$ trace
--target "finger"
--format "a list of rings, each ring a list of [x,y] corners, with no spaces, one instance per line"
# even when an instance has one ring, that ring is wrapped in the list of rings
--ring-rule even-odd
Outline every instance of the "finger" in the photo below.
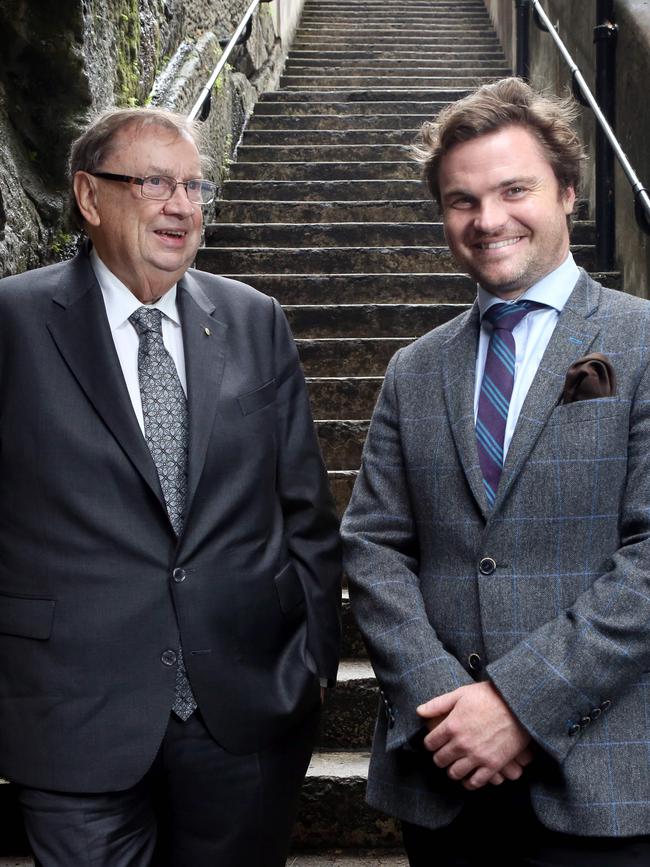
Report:
[[[494,776],[490,779],[489,783],[493,785],[501,785],[504,781],[505,779],[500,772],[493,775]]]
[[[435,752],[444,747],[451,741],[452,735],[447,724],[444,720],[425,736],[424,741],[425,748],[431,752]]]
[[[475,769],[476,765],[472,760],[466,757],[464,757],[451,764],[446,771],[449,778],[455,781],[465,780]]]
[[[491,781],[491,779],[494,775],[494,770],[484,766],[477,769],[462,782],[463,787],[469,790],[475,790],[481,788]]]
[[[418,706],[416,710],[419,716],[426,718],[444,715],[450,712],[456,702],[457,698],[454,691],[434,698]]]
[[[523,767],[519,764],[517,760],[513,760],[505,765],[501,770],[501,774],[507,779],[513,781],[519,779],[523,773]]]
[[[443,768],[450,766],[454,762],[467,756],[463,753],[457,746],[451,742],[448,742],[442,747],[434,752],[433,761],[438,767]]]
[[[535,754],[533,750],[529,748],[526,748],[514,758],[516,762],[523,767],[525,767],[533,761]]]
[[[423,720],[425,725],[430,732],[434,730],[438,725],[446,719],[446,716],[437,716],[439,717],[434,717]]]

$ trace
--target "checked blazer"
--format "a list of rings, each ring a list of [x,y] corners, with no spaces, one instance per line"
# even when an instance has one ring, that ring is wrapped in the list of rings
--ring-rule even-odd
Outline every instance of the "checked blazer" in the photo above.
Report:
[[[650,303],[602,287],[582,273],[560,317],[519,416],[492,510],[488,510],[476,445],[473,406],[479,314],[477,305],[398,352],[390,362],[364,450],[362,466],[343,525],[351,598],[382,692],[369,776],[368,799],[373,806],[411,822],[434,828],[451,822],[468,794],[415,745],[421,723],[414,710],[419,703],[478,679],[491,679],[538,747],[534,761],[525,771],[536,816],[549,828],[573,834],[615,836],[647,834],[650,827],[650,339]],[[608,356],[616,373],[617,389],[612,397],[560,404],[567,368],[592,350]]]

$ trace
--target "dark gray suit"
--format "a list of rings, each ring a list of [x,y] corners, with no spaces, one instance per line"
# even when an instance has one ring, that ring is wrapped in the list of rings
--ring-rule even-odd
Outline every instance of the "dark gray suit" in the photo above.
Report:
[[[190,437],[188,497],[184,532],[177,543],[169,521],[152,459],[133,412],[108,326],[102,297],[85,251],[72,261],[0,281],[0,774],[27,786],[73,792],[102,792],[130,787],[144,775],[156,755],[169,719],[176,671],[168,652],[177,650],[180,634],[188,673],[205,723],[215,740],[230,753],[251,753],[274,742],[312,715],[319,702],[319,678],[335,679],[337,665],[339,574],[337,528],[296,349],[278,303],[245,285],[195,271],[188,271],[177,287],[187,372]]]
[[[583,273],[563,310],[519,416],[493,510],[487,509],[474,429],[474,388],[479,319],[477,306],[398,352],[390,363],[364,451],[362,467],[343,526],[351,596],[384,696],[374,741],[367,798],[375,807],[419,825],[435,828],[448,823],[460,810],[467,793],[409,742],[422,726],[414,708],[424,701],[478,679],[491,679],[540,749],[525,773],[536,815],[547,827],[572,834],[615,836],[647,834],[650,826],[650,376],[650,303],[602,288]],[[567,368],[590,350],[608,355],[616,372],[617,392],[613,397],[559,405]]]

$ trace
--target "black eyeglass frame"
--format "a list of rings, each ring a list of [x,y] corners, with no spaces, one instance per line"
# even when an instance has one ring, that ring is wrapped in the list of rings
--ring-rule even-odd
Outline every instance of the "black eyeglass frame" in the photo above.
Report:
[[[184,182],[178,181],[170,176],[158,175],[149,176],[144,178],[106,172],[87,172],[92,176],[104,179],[141,186],[141,196],[150,200],[159,201],[167,201],[172,198],[176,190],[177,186],[184,186],[189,201],[193,204],[204,206],[212,203],[215,197],[217,186],[214,182],[201,178],[195,178]],[[159,178],[170,182],[170,186],[171,190],[169,196],[161,197],[151,196],[144,193],[144,184],[155,178]],[[208,201],[194,201],[190,196],[188,185],[196,182],[207,185],[212,191],[212,195]]]

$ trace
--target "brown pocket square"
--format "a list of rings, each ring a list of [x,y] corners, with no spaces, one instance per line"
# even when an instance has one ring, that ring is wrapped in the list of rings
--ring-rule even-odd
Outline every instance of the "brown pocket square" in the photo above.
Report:
[[[615,375],[611,362],[606,356],[599,353],[590,353],[577,360],[567,371],[561,403],[568,404],[576,401],[593,399],[614,396],[616,388]]]

